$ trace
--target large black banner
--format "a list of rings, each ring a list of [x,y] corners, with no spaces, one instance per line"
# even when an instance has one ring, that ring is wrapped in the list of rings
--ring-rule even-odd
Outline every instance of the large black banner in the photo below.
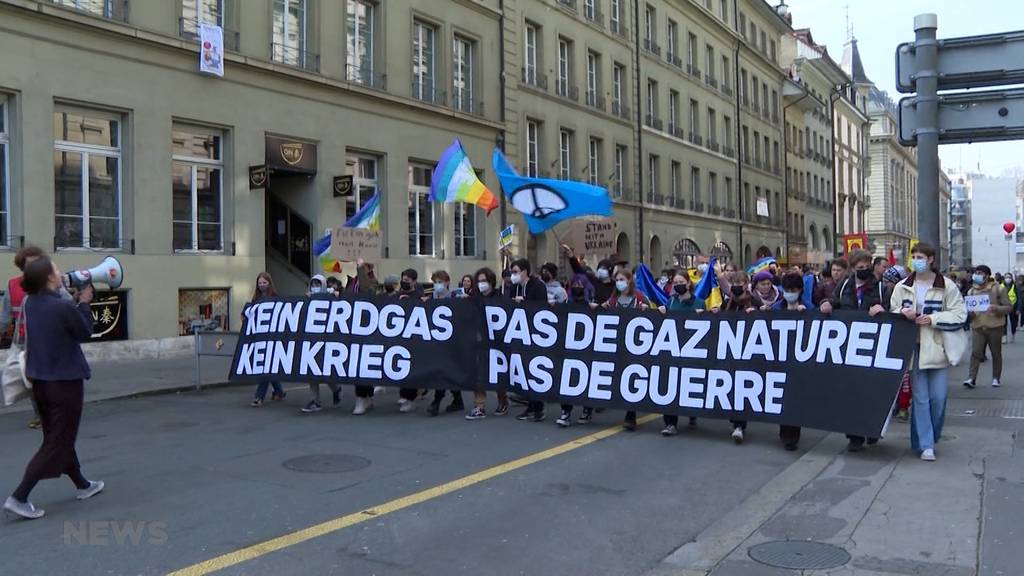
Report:
[[[510,389],[552,402],[692,416],[781,423],[877,437],[884,425],[913,352],[917,327],[901,317],[887,314],[872,319],[863,313],[837,312],[829,316],[798,312],[704,314],[521,305],[505,302],[481,305],[465,300],[411,302],[380,298],[365,300],[274,300],[248,307],[231,379],[369,384],[423,388]]]

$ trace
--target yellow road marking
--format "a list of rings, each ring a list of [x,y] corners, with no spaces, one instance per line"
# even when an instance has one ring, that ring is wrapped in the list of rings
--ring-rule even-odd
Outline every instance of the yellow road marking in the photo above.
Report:
[[[446,483],[363,510],[330,520],[244,548],[172,572],[167,576],[201,576],[233,566],[352,526],[368,520],[380,517],[474,485],[533,464],[558,456],[612,436],[624,430],[620,425],[615,425],[557,446],[497,465]],[[659,415],[648,415],[638,419],[637,423],[642,424],[657,419]]]

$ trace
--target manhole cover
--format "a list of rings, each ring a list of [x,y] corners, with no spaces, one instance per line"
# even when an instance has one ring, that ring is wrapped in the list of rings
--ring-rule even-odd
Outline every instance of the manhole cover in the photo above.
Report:
[[[287,460],[282,465],[287,469],[300,472],[317,473],[338,473],[355,471],[368,467],[371,463],[368,459],[357,456],[344,454],[318,454],[298,457]]]
[[[836,568],[844,565],[850,561],[851,555],[841,547],[819,542],[801,541],[773,541],[750,547],[747,554],[754,560],[762,564],[774,567],[796,570],[815,570]]]

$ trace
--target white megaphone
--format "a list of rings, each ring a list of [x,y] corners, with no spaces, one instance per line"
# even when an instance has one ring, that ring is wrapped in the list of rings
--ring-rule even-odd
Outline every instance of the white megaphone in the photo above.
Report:
[[[81,288],[89,284],[96,282],[102,283],[107,285],[112,289],[116,289],[121,286],[123,279],[123,268],[116,258],[108,256],[97,265],[89,269],[75,270],[68,273],[64,276],[64,284],[70,288]]]

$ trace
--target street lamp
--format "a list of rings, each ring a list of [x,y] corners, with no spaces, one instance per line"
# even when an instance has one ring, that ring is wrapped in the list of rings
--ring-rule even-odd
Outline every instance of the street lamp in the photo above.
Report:
[[[1002,227],[1005,233],[1005,237],[1007,241],[1008,251],[1008,262],[1006,271],[1012,273],[1014,270],[1014,239],[1015,223],[1011,222],[1005,222]]]

